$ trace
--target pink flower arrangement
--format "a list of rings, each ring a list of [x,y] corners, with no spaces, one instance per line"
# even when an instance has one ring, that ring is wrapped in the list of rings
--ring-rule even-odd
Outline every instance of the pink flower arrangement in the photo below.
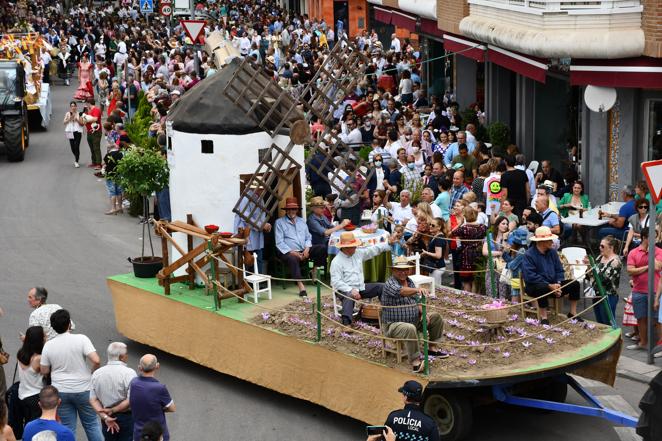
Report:
[[[505,307],[506,306],[504,302],[499,299],[497,299],[492,302],[491,303],[482,305],[482,309],[488,310],[501,309]]]

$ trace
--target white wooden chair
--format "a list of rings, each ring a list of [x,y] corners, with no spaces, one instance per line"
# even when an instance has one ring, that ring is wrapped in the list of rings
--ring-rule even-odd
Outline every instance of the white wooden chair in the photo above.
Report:
[[[584,264],[584,259],[587,255],[586,249],[579,247],[567,247],[562,249],[560,253],[564,256],[568,263],[572,265],[572,273],[574,278],[580,285],[580,293],[584,294],[584,287],[585,273],[590,266]],[[584,307],[586,307],[586,296],[582,295]]]
[[[253,289],[252,292],[254,298],[254,302],[258,304],[259,294],[265,292],[266,292],[269,300],[272,300],[271,280],[271,276],[267,275],[259,274],[259,269],[257,263],[257,254],[253,252],[254,266],[253,264],[254,269],[253,274],[247,274],[245,263],[243,266],[243,276],[245,281],[251,285]],[[266,282],[266,288],[260,288],[260,285]],[[244,294],[244,299],[251,294]]]
[[[415,274],[409,276],[409,277],[417,288],[420,287],[427,288],[430,293],[435,293],[435,281],[434,277],[421,275],[420,270],[420,253],[414,254],[416,255],[408,256],[406,260],[415,262]]]

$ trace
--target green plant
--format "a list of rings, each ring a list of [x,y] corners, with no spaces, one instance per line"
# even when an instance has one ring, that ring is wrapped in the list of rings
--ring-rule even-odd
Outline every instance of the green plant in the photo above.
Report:
[[[369,158],[369,155],[372,150],[373,149],[369,146],[363,146],[359,151],[359,157],[365,161],[367,162]]]
[[[469,124],[474,124],[474,126],[478,127],[479,125],[479,121],[475,110],[470,108],[465,108],[460,114],[460,115],[462,119],[462,123],[463,127],[460,129],[465,129],[466,125]]]
[[[139,197],[142,203],[143,211],[142,227],[143,226],[141,260],[145,259],[145,228],[147,228],[147,235],[153,257],[154,253],[151,234],[151,228],[147,225],[150,221],[148,197],[154,192],[159,191],[166,187],[169,182],[169,172],[166,159],[158,151],[150,147],[132,145],[125,153],[123,157],[118,163],[115,170],[115,180],[124,190],[127,194]]]
[[[160,190],[168,185],[169,172],[166,159],[156,150],[148,146],[147,148],[134,145],[125,152],[123,157],[117,165],[115,172],[117,176],[116,179],[118,183],[126,192],[143,196],[148,196],[152,193]]]
[[[498,147],[503,148],[510,144],[510,132],[509,127],[505,124],[497,121],[493,123],[488,126],[488,134],[490,141],[494,147]]]

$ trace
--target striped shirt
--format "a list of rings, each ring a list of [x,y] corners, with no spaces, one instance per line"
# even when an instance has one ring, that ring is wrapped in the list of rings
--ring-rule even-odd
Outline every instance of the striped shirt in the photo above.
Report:
[[[102,403],[103,407],[108,408],[113,406],[128,398],[129,387],[131,380],[137,376],[136,372],[131,368],[127,367],[126,363],[119,361],[110,361],[104,366],[98,369],[92,374],[91,383],[90,398],[96,398]]]
[[[383,306],[396,306],[399,308],[382,308],[382,319],[385,324],[400,322],[410,323],[416,325],[418,324],[420,317],[416,296],[402,296],[401,293],[402,284],[392,275],[384,284],[382,292],[381,301]],[[415,288],[415,284],[408,277],[406,283],[408,288]]]

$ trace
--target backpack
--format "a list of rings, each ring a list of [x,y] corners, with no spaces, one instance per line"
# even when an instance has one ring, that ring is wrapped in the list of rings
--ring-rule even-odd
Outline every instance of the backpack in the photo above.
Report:
[[[557,215],[557,216],[559,220],[559,235],[558,233],[559,238],[561,237],[564,231],[564,225],[562,221],[561,220],[560,215]],[[548,213],[544,216],[542,218],[543,223],[552,213],[556,213],[554,211],[550,209]]]

